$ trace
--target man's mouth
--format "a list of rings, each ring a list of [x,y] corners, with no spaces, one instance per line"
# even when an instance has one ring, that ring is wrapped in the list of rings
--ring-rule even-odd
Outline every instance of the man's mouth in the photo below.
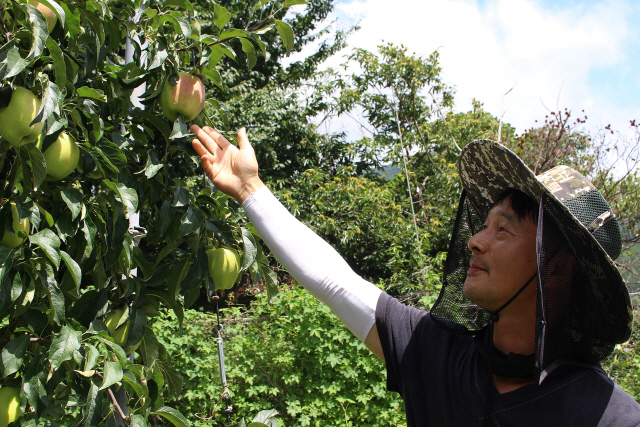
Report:
[[[481,262],[476,261],[478,260],[472,260],[470,263],[470,267],[468,270],[467,274],[470,275],[488,271],[487,267]]]

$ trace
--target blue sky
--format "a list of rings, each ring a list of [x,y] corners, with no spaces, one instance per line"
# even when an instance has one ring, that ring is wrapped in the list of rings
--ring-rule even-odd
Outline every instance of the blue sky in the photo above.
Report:
[[[578,114],[584,108],[591,129],[597,129],[609,124],[624,133],[628,131],[629,119],[640,119],[640,3],[636,0],[566,0],[560,1],[538,0],[340,0],[336,8],[337,27],[346,28],[358,22],[362,29],[349,38],[350,45],[373,50],[383,41],[406,45],[411,52],[426,56],[436,49],[440,51],[443,79],[456,87],[456,111],[467,111],[473,98],[479,99],[488,111],[497,116],[504,112],[504,120],[513,124],[520,132],[532,126],[550,110],[568,108]],[[503,100],[503,94],[513,87],[512,91]],[[328,65],[339,64],[339,58]]]

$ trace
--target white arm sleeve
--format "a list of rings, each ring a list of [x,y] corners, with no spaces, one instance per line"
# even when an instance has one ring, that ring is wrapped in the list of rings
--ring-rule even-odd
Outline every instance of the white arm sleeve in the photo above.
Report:
[[[360,340],[364,341],[375,322],[375,311],[378,299],[382,291],[371,283],[364,280],[352,270],[340,255],[327,243],[294,217],[275,197],[267,187],[263,187],[246,199],[242,205],[252,223],[275,256],[298,282],[313,295],[329,307]]]

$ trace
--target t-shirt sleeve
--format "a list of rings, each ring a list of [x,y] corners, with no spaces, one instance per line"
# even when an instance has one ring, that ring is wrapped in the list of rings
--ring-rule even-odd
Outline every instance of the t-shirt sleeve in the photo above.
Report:
[[[637,403],[632,396],[623,391],[619,385],[615,384],[611,397],[604,413],[597,427],[635,427],[640,426],[640,404]]]
[[[387,390],[402,393],[402,385],[401,366],[403,358],[408,348],[416,338],[415,332],[422,319],[426,316],[428,312],[402,304],[392,297],[384,293],[379,296],[376,311],[376,324],[387,368]]]

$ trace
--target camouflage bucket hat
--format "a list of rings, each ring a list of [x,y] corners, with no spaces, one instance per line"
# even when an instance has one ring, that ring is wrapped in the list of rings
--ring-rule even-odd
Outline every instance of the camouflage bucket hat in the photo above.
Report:
[[[545,209],[553,220],[576,257],[589,282],[583,284],[593,301],[582,301],[587,316],[599,319],[597,340],[621,343],[629,339],[632,325],[632,309],[628,289],[614,261],[620,254],[622,245],[620,227],[608,203],[594,185],[578,172],[568,166],[558,166],[537,176],[527,167],[517,155],[499,143],[481,139],[468,144],[461,153],[458,165],[462,185],[481,218],[485,218],[495,201],[506,189],[513,188],[521,191],[539,202],[544,199]]]

